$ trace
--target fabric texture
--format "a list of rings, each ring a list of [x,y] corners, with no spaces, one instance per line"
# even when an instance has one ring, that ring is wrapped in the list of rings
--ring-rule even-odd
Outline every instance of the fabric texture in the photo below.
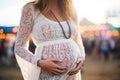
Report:
[[[77,33],[77,30],[75,24],[71,21],[69,21],[70,26],[72,31],[72,35],[70,39],[66,39],[64,36],[60,26],[57,21],[53,21],[47,18],[43,15],[41,14],[34,8],[33,3],[27,3],[23,9],[23,10],[21,18],[19,30],[17,34],[16,42],[15,43],[15,47],[14,51],[15,51],[16,58],[20,67],[24,80],[81,80],[80,73],[80,72],[77,74],[72,76],[68,76],[67,73],[74,68],[75,68],[77,60],[83,60],[85,59],[85,55],[84,48],[82,42],[81,37],[79,37],[80,44],[78,44],[73,40],[75,37]],[[41,60],[50,59],[53,58],[58,58],[62,60],[62,63],[58,64],[58,65],[67,67],[67,71],[65,73],[58,76],[50,74],[43,70],[42,71],[40,67],[37,67],[37,61],[43,59]],[[28,44],[30,36],[31,36],[33,41],[36,46],[35,53],[30,52],[28,49]],[[65,31],[65,33],[68,37],[69,33],[69,29],[67,24],[66,21],[60,22],[62,25]]]

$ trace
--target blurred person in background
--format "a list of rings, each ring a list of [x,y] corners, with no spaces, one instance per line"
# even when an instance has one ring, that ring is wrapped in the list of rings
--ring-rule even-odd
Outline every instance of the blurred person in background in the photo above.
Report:
[[[2,64],[6,64],[7,51],[7,49],[6,40],[4,38],[1,42],[1,62]]]
[[[1,66],[1,62],[2,54],[2,42],[1,44],[2,41],[0,39],[0,64]]]
[[[12,64],[13,66],[12,62],[13,56],[14,56],[12,48],[13,46],[12,42],[10,40],[6,40],[7,50],[7,58],[6,56],[7,60],[7,64],[10,65]]]
[[[103,54],[105,61],[108,61],[109,59],[109,47],[108,49],[109,45],[108,47],[109,43],[108,45],[108,40],[103,39],[101,43],[101,51]]]
[[[116,38],[116,44],[115,42],[116,48],[116,59],[120,59],[120,36]]]
[[[17,60],[23,75],[24,79],[25,80],[81,80],[81,75],[80,71],[82,67],[83,63],[85,59],[85,54],[82,40],[79,31],[78,26],[78,22],[75,10],[73,4],[73,0],[35,0],[35,2],[31,2],[27,4],[24,6],[22,15],[20,25],[15,44],[15,52]],[[27,44],[29,40],[30,34],[32,35],[32,39],[36,47],[35,52],[35,53],[30,52],[28,49],[28,44]]]
[[[115,38],[115,59],[120,59],[120,30],[119,32],[119,36]],[[117,67],[120,68],[120,61],[119,64],[118,63]]]
[[[101,40],[97,39],[92,42],[95,42],[91,44],[93,44],[92,55],[93,59],[100,60],[101,58],[101,49],[100,51]]]
[[[115,54],[116,49],[115,51],[115,46],[116,46],[114,37],[111,37],[109,40],[109,50],[112,55],[112,58],[115,59],[116,57],[116,52]]]

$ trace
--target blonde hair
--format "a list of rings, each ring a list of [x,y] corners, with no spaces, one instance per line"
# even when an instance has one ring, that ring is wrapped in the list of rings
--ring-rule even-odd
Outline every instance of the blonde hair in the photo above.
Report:
[[[73,4],[72,0],[58,0],[58,5],[61,11],[63,16],[64,16],[65,19],[70,20],[75,20],[76,18],[76,14]],[[34,2],[35,8],[40,10],[40,12],[47,13],[50,9],[49,5],[50,7],[50,2],[49,1],[51,0],[35,0]]]

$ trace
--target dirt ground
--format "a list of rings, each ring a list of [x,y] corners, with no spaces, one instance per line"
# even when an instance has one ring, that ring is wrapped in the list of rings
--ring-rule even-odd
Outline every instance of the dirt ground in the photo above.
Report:
[[[82,80],[120,80],[120,66],[117,65],[120,65],[120,60],[114,60],[110,59],[109,61],[104,61],[103,59],[101,60],[92,59],[91,57],[89,58],[87,58],[85,62],[85,65],[83,69]]]
[[[82,70],[82,80],[120,80],[120,67],[117,66],[120,65],[120,60],[114,60],[110,59],[109,61],[104,61],[103,59],[101,60],[96,59],[92,59],[92,57],[87,57],[85,63],[84,68]],[[4,66],[0,66],[0,80],[23,80],[22,76],[20,72],[19,68],[13,67]]]

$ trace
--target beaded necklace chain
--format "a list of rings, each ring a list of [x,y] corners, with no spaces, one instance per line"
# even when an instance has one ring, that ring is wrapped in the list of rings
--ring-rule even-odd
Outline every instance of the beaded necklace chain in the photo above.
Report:
[[[69,39],[71,36],[71,29],[70,25],[68,21],[66,21],[69,28],[69,36],[67,37],[64,30],[62,25],[59,20],[58,20],[56,16],[51,9],[50,11],[55,18],[59,24],[63,32],[64,37],[67,39]]]

